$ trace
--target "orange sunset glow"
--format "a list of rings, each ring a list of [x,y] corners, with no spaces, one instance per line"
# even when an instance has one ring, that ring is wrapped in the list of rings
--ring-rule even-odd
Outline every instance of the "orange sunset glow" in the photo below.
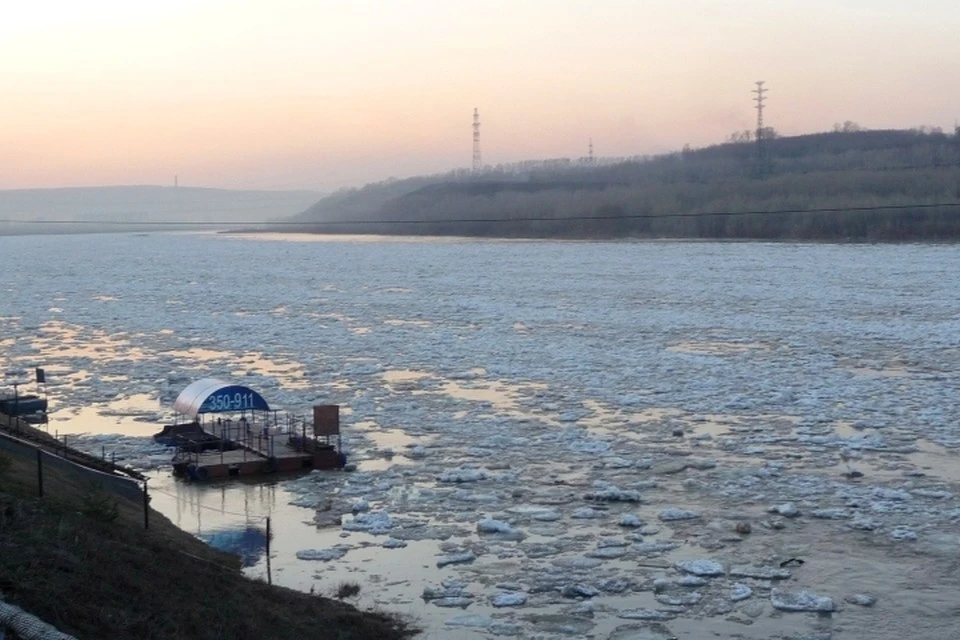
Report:
[[[600,156],[648,154],[714,143],[754,123],[750,89],[756,79],[768,81],[768,122],[784,135],[826,130],[847,119],[871,128],[953,125],[959,115],[960,11],[955,2],[932,0],[919,5],[885,0],[704,0],[350,1],[177,1],[158,3],[99,0],[84,3],[50,0],[7,6],[0,26],[0,188],[169,183],[178,174],[182,184],[235,188],[331,188],[470,165],[471,110],[481,111],[485,163],[583,155],[591,137]]]

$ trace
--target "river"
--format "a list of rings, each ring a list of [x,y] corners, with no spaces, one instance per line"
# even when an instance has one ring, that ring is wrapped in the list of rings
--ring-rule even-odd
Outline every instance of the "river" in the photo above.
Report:
[[[960,363],[960,247],[945,245],[852,245],[679,242],[570,242],[182,233],[0,237],[0,368],[45,367],[53,415],[48,428],[88,449],[150,469],[153,505],[183,529],[202,537],[246,531],[248,575],[267,577],[261,529],[272,519],[271,578],[277,584],[328,594],[343,580],[361,585],[355,604],[396,611],[416,619],[426,638],[495,637],[700,638],[707,628],[719,638],[824,637],[847,630],[874,638],[941,638],[950,635],[957,614],[948,594],[960,585],[955,561],[960,513],[958,370]],[[359,470],[200,485],[174,480],[163,464],[169,455],[146,438],[170,418],[173,399],[191,381],[211,375],[256,388],[276,408],[307,414],[312,403],[340,404],[347,451]],[[744,566],[772,567],[794,556],[806,561],[781,582],[744,575]],[[835,612],[784,612],[801,590],[830,599]],[[710,564],[717,564],[723,575],[690,580]],[[866,593],[877,600],[869,607],[853,602]]]

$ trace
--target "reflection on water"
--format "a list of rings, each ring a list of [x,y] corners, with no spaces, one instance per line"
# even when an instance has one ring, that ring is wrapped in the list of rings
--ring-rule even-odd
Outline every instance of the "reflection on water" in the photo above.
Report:
[[[390,319],[386,319],[382,323],[393,326],[406,326],[404,325],[414,326],[422,328],[431,328],[435,323],[423,320],[412,320]]]
[[[130,341],[122,337],[126,334],[109,334],[104,331],[58,321],[48,321],[41,326],[36,337],[31,342],[31,346],[40,353],[45,354],[45,359],[49,359],[51,355],[60,358],[85,358],[100,359],[107,358],[133,360],[143,360],[147,356],[141,349],[132,345]]]
[[[716,341],[689,341],[678,343],[667,347],[667,351],[698,355],[731,355],[743,353],[756,350],[771,350],[771,345],[758,342],[738,342]]]
[[[235,239],[259,241],[310,242],[363,243],[412,243],[416,244],[427,243],[441,244],[467,242],[477,242],[477,239],[469,239],[453,237],[393,236],[334,234],[288,233],[277,232],[260,232],[256,233],[234,234],[223,233],[218,237]]]
[[[949,449],[925,439],[915,441],[919,451],[912,454],[908,454],[907,458],[923,472],[933,477],[955,483],[960,483],[960,467],[957,463],[957,456]]]
[[[232,353],[228,351],[210,349],[206,348],[191,347],[186,349],[169,350],[164,352],[163,354],[171,357],[183,359],[193,362],[211,362],[234,357]]]
[[[417,371],[406,369],[392,369],[383,372],[381,375],[387,383],[394,385],[398,383],[406,383],[418,381],[422,379],[432,377],[431,373],[423,371]]]
[[[246,568],[256,566],[264,555],[267,545],[267,534],[265,529],[249,525],[239,527],[218,529],[200,534],[199,538],[211,546],[222,551],[239,555],[241,559],[242,566]]]

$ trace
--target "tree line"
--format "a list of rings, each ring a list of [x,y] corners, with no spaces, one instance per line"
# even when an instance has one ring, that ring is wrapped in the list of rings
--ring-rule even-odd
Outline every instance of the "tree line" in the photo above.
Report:
[[[869,131],[848,124],[835,131],[794,137],[763,136],[761,149],[753,138],[659,156],[598,165],[529,165],[390,181],[332,195],[294,219],[297,230],[315,232],[571,238],[699,238],[854,241],[924,241],[960,239],[960,208],[927,206],[960,201],[960,135],[948,135],[938,130]]]

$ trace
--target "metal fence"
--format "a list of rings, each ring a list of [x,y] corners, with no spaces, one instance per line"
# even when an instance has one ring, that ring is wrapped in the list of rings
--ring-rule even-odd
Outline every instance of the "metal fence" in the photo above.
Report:
[[[19,433],[12,425],[13,420],[8,419],[0,423],[0,450],[28,463],[32,462],[35,470],[37,495],[42,498],[50,491],[44,484],[44,471],[54,470],[78,485],[115,494],[133,500],[143,500],[144,528],[149,527],[149,498],[146,479],[138,480],[131,476],[141,474],[124,469],[128,475],[118,475],[114,470],[118,465],[66,447],[58,448],[56,440],[52,439],[48,442],[41,442],[43,438],[27,439],[20,436],[32,433],[19,424]]]

